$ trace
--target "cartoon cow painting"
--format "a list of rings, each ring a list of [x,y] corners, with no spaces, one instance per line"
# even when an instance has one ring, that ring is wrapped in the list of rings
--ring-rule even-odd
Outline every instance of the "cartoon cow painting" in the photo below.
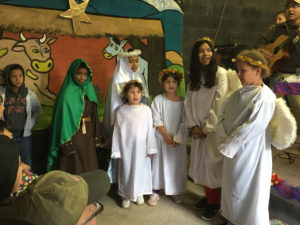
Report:
[[[34,91],[40,100],[42,104],[52,106],[56,97],[55,95],[48,90],[49,72],[54,66],[53,60],[51,57],[51,50],[50,45],[56,41],[57,37],[48,37],[44,34],[42,38],[27,38],[20,32],[20,40],[8,39],[0,39],[0,71],[2,75],[0,78],[0,84],[4,84],[3,70],[6,65],[16,63],[20,64],[24,68],[25,74],[25,82],[26,86]]]
[[[121,41],[117,38],[108,36],[109,42],[109,44],[103,49],[102,53],[104,58],[108,60],[112,59],[113,57],[117,56],[117,63],[119,60],[118,53],[122,52],[125,50],[123,49],[124,45],[128,42],[125,39]],[[141,57],[139,55],[139,69],[142,75],[143,75],[147,85],[148,85],[148,62]]]

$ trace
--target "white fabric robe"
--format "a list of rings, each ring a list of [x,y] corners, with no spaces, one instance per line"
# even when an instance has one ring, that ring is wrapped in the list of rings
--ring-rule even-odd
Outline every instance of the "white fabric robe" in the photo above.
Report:
[[[163,137],[160,132],[156,129],[156,137],[158,148],[158,154],[155,154],[152,158],[152,175],[153,189],[157,190],[164,189],[166,195],[174,195],[182,193],[186,191],[186,183],[187,179],[186,166],[186,151],[187,129],[183,122],[183,98],[176,102],[169,100],[163,95],[159,95],[154,98],[152,105],[153,120],[155,127],[164,126],[168,134],[178,143],[181,144],[174,148],[173,145],[167,145]]]
[[[114,121],[115,121],[115,114],[117,109],[124,103],[120,95],[122,91],[123,85],[130,80],[136,80],[140,81],[143,85],[144,90],[143,91],[143,97],[145,100],[145,102],[150,102],[149,97],[148,88],[146,84],[143,76],[138,69],[135,73],[131,69],[128,61],[128,57],[121,57],[116,66],[106,97],[105,109],[104,113],[103,122],[103,133],[107,146],[110,146],[112,137]],[[117,183],[117,161],[113,159],[110,162],[109,167],[107,172],[110,178],[113,183]]]
[[[219,67],[216,76],[216,85],[211,88],[207,88],[203,86],[203,81],[201,88],[197,91],[191,91],[188,86],[184,104],[186,117],[185,123],[188,128],[191,128],[198,125],[208,136],[204,139],[192,139],[191,150],[191,160],[188,173],[195,183],[203,185],[212,188],[217,188],[221,187],[221,181],[223,157],[217,149],[215,132],[216,130],[218,114],[220,113],[220,108],[226,95],[228,86],[226,71],[223,67]]]
[[[116,114],[116,119],[113,133],[112,146],[112,158],[119,158],[119,164],[118,177],[119,189],[118,191],[121,196],[132,201],[136,201],[138,196],[146,194],[152,194],[152,185],[151,162],[150,157],[146,156],[148,155],[157,153],[157,145],[155,137],[155,132],[153,124],[151,108],[143,104],[137,105],[131,105],[125,104],[119,108]]]
[[[262,86],[246,86],[233,93],[224,103],[224,109],[220,119],[220,126],[218,126],[218,133],[223,133],[225,137],[219,146],[220,151],[224,156],[223,174],[221,200],[221,207],[222,215],[235,225],[269,225],[269,214],[268,210],[270,190],[270,181],[272,170],[271,135],[269,123],[273,115],[275,104],[275,96],[271,90],[265,85]]]

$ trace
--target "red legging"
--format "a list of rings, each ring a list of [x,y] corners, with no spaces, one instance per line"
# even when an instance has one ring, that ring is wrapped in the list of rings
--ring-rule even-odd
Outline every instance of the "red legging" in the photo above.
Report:
[[[221,188],[212,189],[205,186],[204,187],[207,200],[207,203],[210,204],[220,204],[221,194]]]

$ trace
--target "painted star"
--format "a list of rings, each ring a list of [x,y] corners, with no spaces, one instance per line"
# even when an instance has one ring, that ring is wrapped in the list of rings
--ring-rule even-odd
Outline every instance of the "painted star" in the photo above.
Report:
[[[69,3],[70,9],[60,14],[59,15],[59,16],[72,19],[73,27],[76,34],[76,32],[80,22],[91,23],[91,22],[90,18],[86,15],[85,11],[87,6],[89,2],[89,0],[83,1],[82,3],[78,4],[77,3],[75,0],[69,0]]]

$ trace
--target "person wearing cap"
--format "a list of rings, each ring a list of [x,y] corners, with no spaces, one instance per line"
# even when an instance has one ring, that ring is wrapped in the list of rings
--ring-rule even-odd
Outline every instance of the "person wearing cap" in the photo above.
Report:
[[[273,43],[278,37],[282,35],[286,35],[290,38],[287,43],[286,47],[290,49],[288,53],[289,53],[290,57],[288,59],[280,60],[280,62],[277,66],[276,72],[272,72],[269,86],[272,90],[274,88],[273,86],[276,81],[282,81],[290,79],[296,75],[296,69],[300,67],[300,0],[286,0],[286,7],[287,21],[279,24],[267,31],[265,35],[256,42],[255,47],[260,48],[262,52],[266,58],[271,58],[272,54],[263,48],[265,45]],[[300,121],[300,96],[294,95],[287,95],[287,99],[291,107],[297,122],[299,127]]]
[[[32,182],[30,186],[19,195],[13,202],[11,206],[0,208],[0,225],[24,224],[39,225],[39,224],[48,225],[81,225],[85,224],[92,225],[96,225],[96,215],[100,213],[104,208],[98,200],[108,192],[110,187],[110,182],[109,178],[105,172],[100,170],[95,170],[77,176],[61,171],[52,171],[40,176]]]
[[[102,142],[101,129],[101,125],[99,121],[97,109],[98,99],[92,83],[92,71],[87,62],[83,59],[75,59],[71,64],[68,70],[63,84],[60,91],[57,96],[53,113],[52,137],[51,141],[50,152],[48,156],[47,169],[49,171],[59,169],[74,174],[78,174],[94,170],[99,169],[98,161],[96,153],[96,146],[100,146]]]
[[[139,69],[139,55],[141,55],[141,50],[137,49],[129,49],[125,51],[118,54],[119,60],[116,66],[106,97],[106,101],[104,114],[103,121],[103,131],[106,146],[110,147],[112,142],[113,127],[115,122],[115,117],[116,111],[124,102],[121,96],[122,89],[124,84],[130,80],[138,80],[143,84],[142,103],[149,105],[150,104],[150,100],[148,88],[144,77],[141,73]],[[116,159],[111,159],[108,170],[108,173],[113,183],[117,183],[117,166]]]

